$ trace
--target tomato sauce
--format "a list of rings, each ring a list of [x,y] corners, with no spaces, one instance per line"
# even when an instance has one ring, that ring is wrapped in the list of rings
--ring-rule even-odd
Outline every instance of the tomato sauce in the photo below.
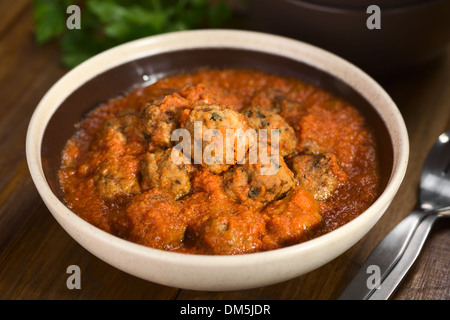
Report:
[[[114,98],[92,110],[77,126],[77,131],[63,149],[59,180],[67,206],[78,215],[95,226],[124,239],[157,249],[196,254],[239,254],[271,250],[303,242],[334,230],[355,218],[373,203],[379,192],[379,170],[375,137],[362,115],[345,101],[317,87],[299,80],[246,69],[204,70],[167,77],[149,86],[137,89],[123,96]],[[171,139],[173,131],[180,128],[190,129],[195,121],[201,120],[204,126],[221,130],[233,128],[281,129],[279,168],[275,175],[261,175],[259,170],[264,165],[235,163],[218,166],[191,163],[174,164],[170,157],[177,143]]]

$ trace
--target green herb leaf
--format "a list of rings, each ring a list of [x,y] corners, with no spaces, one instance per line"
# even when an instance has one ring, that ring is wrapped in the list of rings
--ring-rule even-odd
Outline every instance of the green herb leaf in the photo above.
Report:
[[[42,44],[53,39],[58,39],[63,53],[62,61],[65,66],[73,67],[92,56],[100,52],[122,43],[143,37],[166,32],[207,27],[218,27],[230,17],[230,10],[224,1],[194,0],[135,0],[131,1],[115,0],[34,0],[35,37],[37,42]],[[67,7],[73,4],[78,5],[81,9],[81,29],[68,30],[66,27]]]
[[[51,0],[35,0],[33,4],[34,4],[34,9],[33,16],[35,24],[35,38],[38,43],[42,44],[47,42],[59,36],[63,33],[64,28],[66,27],[65,22],[65,9],[61,1]]]
[[[213,112],[211,118],[211,120],[216,121],[221,119],[221,116],[218,114]]]

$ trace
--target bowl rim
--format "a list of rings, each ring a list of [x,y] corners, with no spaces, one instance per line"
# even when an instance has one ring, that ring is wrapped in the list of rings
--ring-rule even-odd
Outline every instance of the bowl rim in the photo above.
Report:
[[[348,3],[344,4],[334,3],[317,2],[309,0],[285,0],[283,1],[291,5],[334,14],[354,14],[367,15],[367,8],[372,5],[377,5],[385,14],[386,12],[393,13],[400,13],[406,11],[422,9],[437,4],[444,2],[444,0],[434,0],[426,2],[419,0],[406,0],[402,3],[377,3],[373,1],[365,3],[353,4]]]
[[[394,102],[378,83],[357,67],[343,59],[327,51],[303,42],[279,36],[253,31],[216,29],[212,30],[197,30],[174,32],[135,40],[110,49],[91,58],[70,71],[54,84],[38,104],[30,120],[26,138],[26,157],[31,176],[41,197],[57,221],[70,233],[65,226],[70,225],[90,234],[94,240],[99,240],[99,245],[107,241],[113,246],[139,256],[150,256],[163,262],[206,267],[215,267],[219,263],[223,268],[245,264],[255,265],[276,260],[280,256],[293,256],[302,251],[324,246],[341,239],[347,234],[357,231],[360,225],[366,228],[363,235],[376,223],[389,205],[401,184],[406,171],[409,154],[409,145],[407,129],[401,114]],[[221,256],[189,254],[160,250],[133,243],[110,234],[90,224],[68,209],[55,195],[48,184],[43,170],[41,154],[42,142],[46,127],[53,114],[68,95],[90,79],[109,69],[125,63],[152,55],[166,52],[202,48],[225,48],[254,50],[290,58],[305,63],[330,74],[354,88],[370,101],[377,101],[379,106],[383,104],[386,115],[380,117],[385,121],[394,147],[393,154],[393,168],[387,185],[373,204],[356,218],[346,224],[331,232],[299,244],[274,250],[246,254]],[[363,91],[367,86],[371,88],[370,92]]]

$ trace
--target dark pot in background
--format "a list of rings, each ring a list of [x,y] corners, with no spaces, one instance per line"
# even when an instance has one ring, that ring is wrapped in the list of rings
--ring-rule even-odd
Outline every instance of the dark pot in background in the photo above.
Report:
[[[445,51],[450,40],[450,0],[432,0],[428,1],[410,0],[384,0],[380,1],[362,0],[251,0],[250,5],[250,12],[252,24],[257,30],[278,34],[298,39],[312,44],[321,47],[345,58],[373,75],[384,75],[404,70],[432,60],[437,57]],[[366,12],[368,5],[379,5],[381,13],[381,29],[367,29],[366,22],[371,14]]]

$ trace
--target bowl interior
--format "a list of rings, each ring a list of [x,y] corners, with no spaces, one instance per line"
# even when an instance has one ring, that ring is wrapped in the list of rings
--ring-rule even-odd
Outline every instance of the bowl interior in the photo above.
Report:
[[[379,149],[381,176],[381,192],[385,188],[390,178],[393,165],[393,144],[387,128],[381,117],[368,101],[357,91],[341,80],[325,72],[310,65],[285,57],[261,52],[230,48],[202,48],[167,52],[146,57],[122,64],[96,76],[85,82],[69,95],[52,116],[45,130],[41,150],[43,170],[48,183],[54,194],[63,202],[63,195],[60,189],[57,174],[61,159],[61,152],[67,140],[72,136],[76,129],[74,125],[82,119],[88,111],[111,98],[127,92],[136,87],[148,84],[166,76],[183,72],[193,71],[200,68],[252,68],[284,76],[292,76],[318,86],[346,100],[360,110],[375,133]]]

